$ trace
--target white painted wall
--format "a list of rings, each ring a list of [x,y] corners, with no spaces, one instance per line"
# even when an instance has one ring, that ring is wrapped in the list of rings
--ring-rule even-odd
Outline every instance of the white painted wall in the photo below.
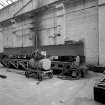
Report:
[[[86,62],[89,64],[93,64],[97,65],[99,61],[99,52],[98,31],[98,9],[96,5],[97,5],[97,0],[91,0],[89,1],[87,0],[85,3],[81,1],[82,2],[77,1],[71,4],[72,3],[65,5],[65,12],[62,16],[66,18],[64,19],[62,18],[63,23],[61,22],[59,22],[63,24],[60,26],[66,26],[65,28],[66,32],[64,33],[60,33],[64,36],[60,38],[58,37],[56,38],[60,40],[56,40],[58,45],[60,41],[61,43],[62,41],[62,45],[64,41],[71,40],[77,41],[82,40],[84,41],[85,46],[84,50],[86,58]],[[51,18],[54,18],[50,11],[49,12],[48,14],[44,13],[44,14],[41,19],[41,27],[45,28],[51,27]],[[49,42],[48,34],[47,30],[45,30],[40,32],[41,37],[40,38],[42,45],[50,45],[52,41],[50,40]],[[58,22],[57,17],[55,17],[56,24]],[[44,20],[45,18],[47,18],[49,19]],[[52,22],[54,25],[54,20]],[[47,17],[52,17],[50,18]],[[53,12],[52,14],[54,14]],[[53,33],[54,35],[54,32]]]
[[[86,62],[89,63],[93,64],[97,64],[99,60],[101,65],[105,65],[105,45],[104,47],[105,41],[105,28],[104,30],[105,24],[105,6],[103,6],[99,7],[99,14],[97,7],[95,7],[89,8],[89,7],[97,5],[97,4],[97,0],[84,0],[86,1],[85,5],[84,5],[82,0],[79,3],[79,0],[75,0],[77,1],[77,3],[71,4],[69,6],[69,10],[67,10],[65,14],[66,20],[65,19],[66,25],[66,36],[65,40],[75,40],[77,41],[83,39],[85,43],[85,48]],[[0,21],[4,20],[11,17],[20,7],[28,1],[29,0],[21,0],[21,3],[20,1],[15,4],[0,11]],[[57,0],[43,0],[37,1],[39,0],[33,0],[27,7],[22,10],[19,14],[32,10],[40,6],[56,1]],[[54,26],[54,21],[52,17],[53,17],[53,13],[48,14],[47,12],[45,15],[43,15],[40,21],[40,25],[45,28],[52,27]],[[45,40],[42,40],[42,44],[46,45],[50,44],[51,46],[53,43],[52,39],[48,40],[48,34],[46,37],[45,35],[49,33],[45,31],[40,31],[41,35],[41,39],[43,39]],[[101,4],[105,3],[105,0],[99,0],[99,2],[98,3]],[[49,34],[53,34],[54,32],[54,30],[50,30]],[[16,29],[20,28],[20,26],[19,25]],[[88,9],[81,10],[81,9],[86,8]],[[24,36],[24,40],[28,38],[27,37],[25,38]],[[98,29],[99,31],[99,37],[98,35]],[[21,43],[19,41],[17,45]],[[99,15],[99,19],[98,21],[98,17]],[[31,25],[29,26],[30,28],[31,26]],[[24,26],[27,27],[29,27],[28,26]],[[15,43],[15,41],[12,42]],[[26,43],[23,44],[26,45]],[[15,9],[14,11],[12,10]],[[77,11],[79,12],[74,12]],[[44,19],[47,18],[49,19]],[[99,30],[98,28],[99,25]],[[9,34],[8,31],[7,33]],[[16,39],[15,37],[14,40]],[[80,9],[81,11],[79,11]],[[52,18],[49,18],[50,17]],[[99,38],[99,41],[98,39]],[[99,56],[99,59],[98,58]]]
[[[1,32],[0,33],[0,53],[4,52],[3,51],[3,42],[4,44],[3,40],[3,36]]]
[[[98,0],[98,3],[99,5],[105,3],[105,0]]]
[[[90,64],[98,64],[99,47],[98,46],[98,9],[99,8],[95,7],[92,6],[96,6],[97,1],[93,0],[94,1],[89,0],[92,2],[87,1],[86,3],[85,1],[85,5],[83,2],[79,3],[81,2],[73,3],[77,5],[75,6],[76,5],[72,6],[68,6],[66,16],[66,40],[74,40],[76,41],[83,40],[85,45],[85,50],[86,62]]]
[[[50,9],[46,11],[42,13],[44,14],[40,14],[39,18],[39,22],[38,22],[39,24],[38,28],[40,29],[39,31],[40,41],[41,45],[53,45],[64,44],[65,38],[65,20],[64,9],[62,5],[58,5],[61,6],[55,9],[56,8],[52,9],[54,10]],[[60,34],[60,36],[55,36],[58,34]]]
[[[99,50],[100,56],[99,54],[100,65],[105,66],[105,4],[104,6],[100,6],[99,9],[99,47],[100,45]]]
[[[12,47],[10,48],[16,47],[33,46],[33,39],[32,38],[34,34],[33,34],[32,30],[29,29],[33,27],[31,23],[32,23],[32,20],[28,19],[30,20],[26,20],[22,22],[18,22],[13,24],[14,25],[7,26],[3,28],[2,29],[3,38],[4,42],[4,47],[8,48]]]

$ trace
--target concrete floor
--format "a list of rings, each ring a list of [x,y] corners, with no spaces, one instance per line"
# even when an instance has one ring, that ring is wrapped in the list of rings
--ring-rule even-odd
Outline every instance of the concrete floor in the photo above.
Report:
[[[38,81],[32,78],[28,79],[24,77],[26,76],[18,74],[15,72],[7,72],[9,71],[5,68],[0,67],[0,74],[3,74],[7,76],[7,78],[5,79],[0,78],[0,105],[103,105],[99,103],[94,101],[93,96],[93,88],[94,84],[102,75],[103,74],[92,73],[94,72],[89,72],[88,76],[86,78],[78,80],[62,80],[58,78],[54,77],[53,79],[48,79],[43,81],[38,84],[37,85]]]

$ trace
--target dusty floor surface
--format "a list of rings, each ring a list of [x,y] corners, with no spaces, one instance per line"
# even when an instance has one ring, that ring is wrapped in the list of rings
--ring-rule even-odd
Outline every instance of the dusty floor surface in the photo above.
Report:
[[[26,76],[18,74],[15,72],[10,72],[5,68],[0,67],[0,74],[3,74],[7,76],[7,78],[5,79],[0,78],[0,105],[103,105],[99,103],[94,101],[93,96],[93,87],[95,82],[101,77],[102,77],[102,74],[92,73],[94,72],[89,72],[88,76],[79,80],[63,80],[55,77],[52,79],[48,79],[43,81],[38,84],[37,85],[38,81],[32,78],[28,79],[24,77]]]

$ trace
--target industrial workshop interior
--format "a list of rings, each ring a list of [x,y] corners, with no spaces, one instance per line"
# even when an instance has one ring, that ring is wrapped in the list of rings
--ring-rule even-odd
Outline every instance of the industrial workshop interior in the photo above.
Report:
[[[105,105],[105,0],[0,0],[0,105]]]

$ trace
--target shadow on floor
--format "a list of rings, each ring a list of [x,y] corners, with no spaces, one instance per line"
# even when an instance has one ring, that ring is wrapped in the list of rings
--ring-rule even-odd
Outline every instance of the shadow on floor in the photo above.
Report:
[[[73,105],[104,105],[102,104],[97,102],[92,99],[90,99],[86,97],[80,97],[76,98],[73,102]]]

